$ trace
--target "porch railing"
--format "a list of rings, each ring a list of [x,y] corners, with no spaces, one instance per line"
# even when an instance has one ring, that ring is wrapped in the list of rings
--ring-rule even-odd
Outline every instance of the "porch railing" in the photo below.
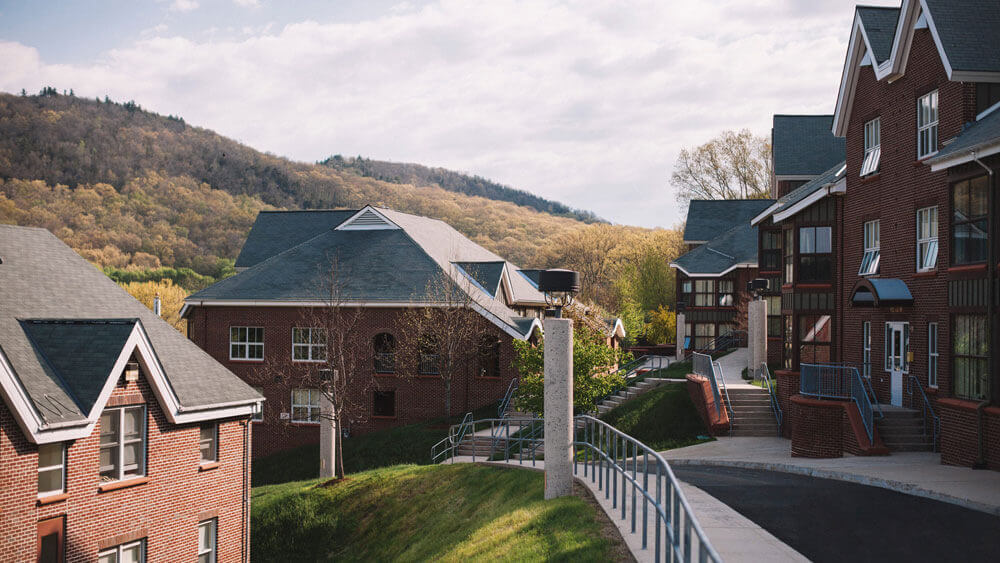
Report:
[[[825,399],[850,400],[856,405],[870,444],[874,444],[874,420],[876,409],[881,413],[877,403],[873,403],[869,395],[869,390],[856,367],[844,365],[816,364],[800,364],[800,394]]]
[[[911,397],[911,403],[912,405],[913,389],[917,389],[922,400],[921,408],[923,419],[923,429],[925,437],[928,433],[928,425],[931,429],[932,443],[933,450],[937,452],[938,446],[938,439],[940,432],[940,417],[934,412],[933,407],[926,394],[918,378],[914,375],[908,376],[908,393]]]

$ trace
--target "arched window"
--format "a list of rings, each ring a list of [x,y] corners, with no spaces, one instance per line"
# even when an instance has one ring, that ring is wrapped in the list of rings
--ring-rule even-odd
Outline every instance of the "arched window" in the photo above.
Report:
[[[396,342],[394,337],[388,333],[379,333],[373,338],[374,356],[374,365],[376,373],[387,374],[395,372],[395,354]]]
[[[496,337],[484,336],[480,342],[478,353],[479,358],[478,367],[478,377],[496,378],[500,378],[500,342]]]
[[[438,345],[436,340],[433,336],[425,335],[420,340],[420,344],[418,366],[418,371],[420,375],[440,375],[440,355]]]

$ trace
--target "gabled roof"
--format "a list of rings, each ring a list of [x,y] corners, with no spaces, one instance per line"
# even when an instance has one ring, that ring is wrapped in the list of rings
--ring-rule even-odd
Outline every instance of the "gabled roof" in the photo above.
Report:
[[[900,12],[899,8],[866,6],[857,6],[857,15],[861,21],[876,64],[880,64],[890,57],[894,37]]]
[[[262,397],[167,323],[162,320],[45,229],[0,225],[0,391],[29,439],[38,443],[84,437],[94,426],[98,412],[107,399],[124,363],[135,354],[139,359],[169,421],[183,423],[250,414]]]
[[[763,199],[751,199],[747,200],[691,200],[685,226],[683,241],[688,244],[697,244],[709,241],[732,228],[749,220],[772,204],[775,200]]]
[[[995,0],[902,0],[897,16],[888,56],[885,56],[886,26],[893,16],[889,10],[865,7],[857,7],[846,56],[831,130],[839,137],[845,137],[860,65],[868,52],[876,59],[872,68],[878,80],[898,78],[905,73],[915,31],[925,25],[930,32],[949,80],[972,82],[1000,82],[1000,36],[996,31],[1000,26],[1000,3]]]
[[[260,211],[235,263],[236,268],[247,268],[314,237],[324,231],[336,227],[357,213],[357,210],[305,210],[301,211]]]
[[[758,244],[757,227],[751,225],[748,219],[717,237],[674,260],[669,266],[679,269],[690,277],[713,277],[722,275],[738,267],[756,267]]]
[[[756,225],[773,216],[776,222],[795,214],[827,195],[827,188],[832,186],[844,178],[846,169],[846,161],[841,161],[819,175],[814,179],[788,193],[752,219],[751,224]]]
[[[544,304],[544,297],[525,277],[503,275],[517,267],[469,240],[444,222],[381,208],[366,207],[352,214],[351,218],[363,218],[364,228],[339,228],[350,221],[328,227],[315,236],[188,297],[184,313],[191,305],[214,304],[262,305],[267,304],[304,305],[330,303],[335,291],[336,302],[373,306],[404,306],[411,303],[434,304],[436,299],[431,290],[444,272],[449,280],[468,294],[479,312],[513,335],[522,338],[528,337],[513,320],[516,315],[502,300],[497,289],[502,283],[515,304]],[[374,224],[371,216],[391,224],[391,228]],[[484,291],[475,288],[478,283]]]
[[[844,160],[846,149],[846,140],[833,135],[831,131],[832,115],[774,115],[772,130],[772,151],[774,171],[775,176],[816,176],[837,162]]]
[[[967,124],[963,131],[937,153],[927,161],[932,167],[933,172],[968,162],[977,157],[984,157],[1000,153],[1000,109],[996,109],[972,124]]]

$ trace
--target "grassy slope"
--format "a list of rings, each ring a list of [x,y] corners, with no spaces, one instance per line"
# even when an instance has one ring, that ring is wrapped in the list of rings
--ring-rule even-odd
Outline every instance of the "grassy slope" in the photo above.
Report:
[[[602,537],[598,509],[579,497],[568,497],[552,501],[543,501],[543,475],[532,471],[460,464],[427,466],[399,466],[353,474],[347,480],[320,488],[317,480],[254,488],[252,503],[252,561],[387,561],[543,560],[604,561],[614,557],[613,543]]]
[[[707,430],[690,398],[685,384],[665,384],[617,407],[604,415],[603,420],[658,451],[691,445],[701,442],[698,436],[707,434]]]

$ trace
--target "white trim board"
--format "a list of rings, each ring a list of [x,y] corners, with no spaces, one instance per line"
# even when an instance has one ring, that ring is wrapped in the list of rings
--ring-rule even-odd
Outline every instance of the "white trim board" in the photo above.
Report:
[[[753,263],[745,262],[736,264],[721,272],[717,273],[691,273],[679,265],[672,261],[668,266],[679,270],[687,276],[691,278],[713,278],[720,277],[738,268],[757,268],[759,263]]]

